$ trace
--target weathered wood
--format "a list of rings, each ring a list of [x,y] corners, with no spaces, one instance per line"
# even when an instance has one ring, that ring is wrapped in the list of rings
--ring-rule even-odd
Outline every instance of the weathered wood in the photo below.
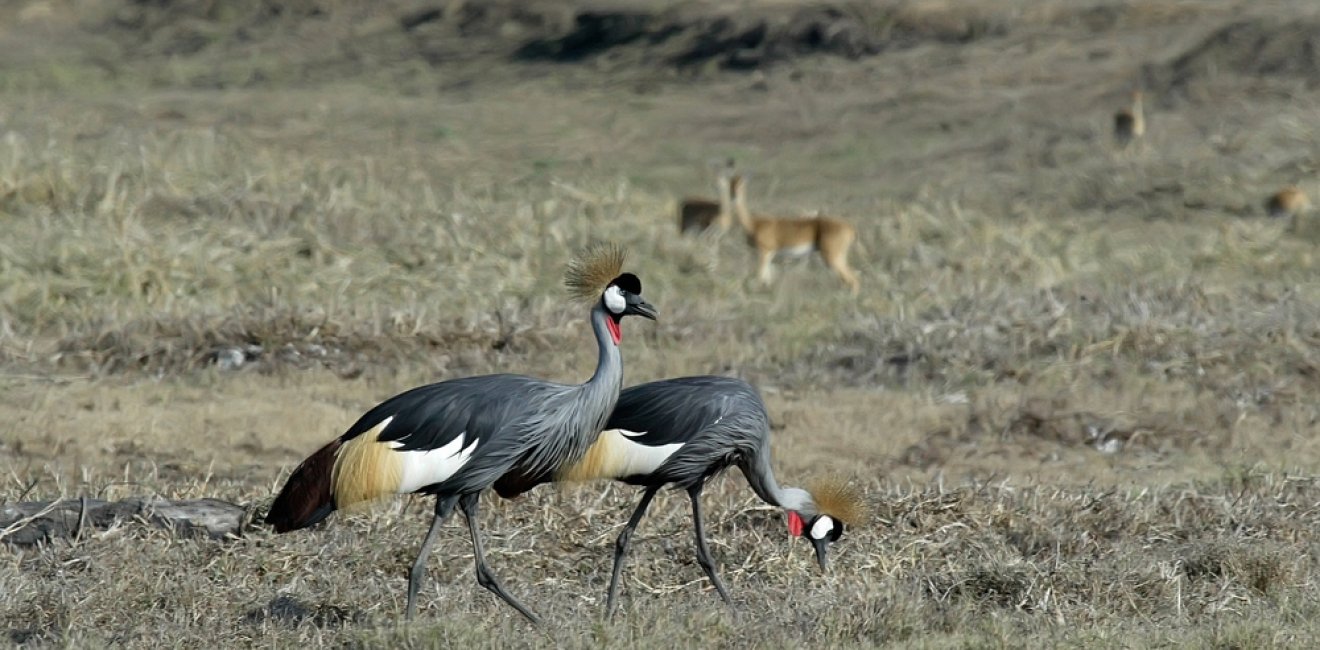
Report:
[[[170,529],[180,536],[220,539],[240,535],[247,518],[247,509],[241,506],[216,499],[199,499],[174,501],[152,497],[136,497],[114,502],[84,497],[54,501],[13,503],[0,506],[0,541],[12,545],[27,546],[50,542],[58,538],[72,538],[87,535],[94,529],[105,529],[139,522]]]

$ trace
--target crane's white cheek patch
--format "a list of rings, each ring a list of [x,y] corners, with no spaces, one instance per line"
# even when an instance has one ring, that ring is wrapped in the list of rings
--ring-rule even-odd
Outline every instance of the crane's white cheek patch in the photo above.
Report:
[[[810,535],[812,539],[821,540],[832,530],[834,526],[833,520],[827,516],[820,516],[812,526],[810,530]]]
[[[421,450],[399,451],[403,443],[396,441],[391,443],[395,448],[395,453],[402,457],[402,474],[398,493],[410,493],[427,486],[445,481],[458,472],[470,460],[479,440],[475,440],[464,449],[465,434],[461,434],[441,448],[430,450]]]
[[[619,287],[612,285],[604,291],[604,301],[607,308],[614,314],[622,314],[626,307],[626,301]]]

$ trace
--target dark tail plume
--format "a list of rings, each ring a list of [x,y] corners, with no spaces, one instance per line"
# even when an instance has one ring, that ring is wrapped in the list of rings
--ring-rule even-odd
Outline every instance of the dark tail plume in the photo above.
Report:
[[[266,523],[272,525],[277,533],[289,532],[316,524],[328,517],[335,509],[331,488],[332,473],[337,451],[341,444],[341,440],[335,439],[302,462],[293,472],[271,506],[265,518]]]
[[[502,499],[513,499],[527,492],[540,485],[551,481],[551,476],[547,474],[539,476],[532,476],[521,470],[515,469],[501,477],[493,486],[494,490]]]

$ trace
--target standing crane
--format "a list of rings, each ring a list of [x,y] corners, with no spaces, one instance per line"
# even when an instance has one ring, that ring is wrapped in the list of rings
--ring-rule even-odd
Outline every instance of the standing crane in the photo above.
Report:
[[[594,375],[582,385],[565,385],[524,376],[501,374],[454,379],[415,388],[390,398],[369,410],[344,433],[307,458],[295,469],[267,512],[266,521],[281,533],[315,525],[337,510],[393,494],[416,493],[435,495],[434,517],[409,574],[406,617],[412,619],[430,550],[444,521],[456,505],[463,511],[472,541],[478,582],[535,623],[538,617],[507,593],[486,564],[478,526],[478,506],[481,493],[505,476],[541,476],[581,459],[603,428],[618,398],[622,384],[621,319],[633,314],[654,320],[658,312],[641,297],[641,281],[632,273],[621,273],[625,251],[614,245],[600,245],[589,248],[570,265],[565,282],[575,298],[592,301],[589,318],[598,344],[599,360]]]
[[[707,481],[730,466],[737,465],[761,500],[786,511],[790,535],[809,538],[822,571],[827,569],[827,547],[841,537],[845,524],[858,525],[865,516],[861,497],[846,484],[822,480],[811,491],[779,485],[771,468],[768,412],[757,390],[742,380],[716,376],[696,376],[661,380],[624,389],[605,429],[581,459],[538,482],[612,479],[644,488],[641,499],[616,541],[613,568],[607,599],[607,615],[614,612],[621,571],[632,534],[658,491],[666,485],[686,490],[691,502],[698,562],[726,604],[734,606],[706,546],[700,496]],[[494,485],[497,493],[509,499],[535,486],[501,480]]]

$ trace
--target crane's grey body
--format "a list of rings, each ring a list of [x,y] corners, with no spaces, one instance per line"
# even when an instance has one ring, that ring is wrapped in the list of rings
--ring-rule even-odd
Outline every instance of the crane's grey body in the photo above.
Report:
[[[591,321],[598,347],[599,359],[596,370],[590,380],[581,385],[571,386],[541,382],[542,388],[529,390],[521,401],[530,412],[510,425],[509,443],[493,450],[489,461],[474,460],[477,483],[485,488],[512,470],[518,473],[533,476],[552,473],[565,464],[581,458],[603,428],[618,399],[623,382],[623,367],[619,348],[608,336],[605,321],[609,316],[598,307],[592,310]],[[496,385],[492,390],[504,390]]]
[[[472,538],[478,582],[535,623],[537,617],[505,591],[485,563],[478,526],[479,494],[501,480],[516,484],[554,474],[561,466],[576,461],[591,446],[616,403],[622,382],[619,317],[631,313],[654,317],[654,309],[633,294],[611,314],[601,302],[591,310],[590,319],[598,346],[598,363],[594,375],[582,385],[566,385],[518,375],[503,374],[455,379],[415,388],[388,399],[365,413],[351,428],[296,468],[266,517],[281,532],[313,525],[340,507],[399,490],[436,495],[434,518],[410,572],[406,616],[412,618],[429,553],[441,526],[456,506],[464,511]]]
[[[515,375],[495,375],[443,382],[456,385],[447,400],[429,401],[427,406],[441,412],[426,417],[426,408],[417,409],[425,422],[434,423],[435,429],[415,429],[413,433],[399,436],[400,449],[418,448],[437,449],[461,434],[477,437],[478,444],[470,460],[448,479],[417,491],[437,495],[435,517],[410,576],[407,615],[414,613],[416,594],[425,571],[425,559],[439,529],[456,504],[461,506],[467,518],[476,556],[479,583],[491,590],[535,623],[536,617],[524,606],[506,593],[484,564],[476,520],[480,493],[507,475],[536,476],[551,474],[561,465],[581,457],[603,427],[616,402],[622,382],[623,369],[620,352],[607,331],[606,318],[610,318],[599,305],[591,311],[591,322],[600,351],[596,371],[588,382],[574,387]]]
[[[501,374],[452,379],[413,389],[386,400],[363,415],[341,438],[346,442],[388,421],[376,438],[400,452],[422,452],[441,449],[463,435],[463,446],[476,444],[470,457],[450,478],[423,486],[415,492],[439,495],[479,492],[507,474],[544,475],[581,457],[602,429],[617,400],[622,382],[623,370],[620,352],[606,331],[605,319],[610,317],[598,307],[590,312],[600,359],[593,377],[582,385],[567,385],[519,375]]]
[[[611,440],[596,443],[610,446],[608,452],[625,459],[641,459],[611,464],[591,458],[594,450],[588,452],[584,465],[594,463],[595,473],[578,474],[576,478],[610,478],[645,487],[643,496],[616,542],[614,565],[606,609],[613,613],[621,570],[631,536],[657,492],[667,484],[687,491],[692,506],[698,562],[727,604],[733,605],[705,543],[704,524],[699,497],[707,480],[731,466],[739,467],[758,496],[767,503],[811,517],[818,513],[811,495],[803,489],[779,487],[771,467],[769,415],[757,390],[742,380],[712,375],[661,380],[624,389],[602,435],[620,434]]]
[[[371,409],[345,432],[310,456],[294,470],[267,512],[266,521],[281,533],[314,525],[337,509],[395,493],[417,492],[436,496],[433,520],[410,572],[406,616],[412,618],[429,551],[444,521],[456,506],[464,511],[472,538],[478,582],[535,622],[537,617],[506,593],[486,565],[478,527],[479,494],[502,481],[515,485],[553,475],[564,465],[574,463],[592,446],[617,401],[622,382],[621,320],[630,314],[656,320],[656,310],[641,298],[641,280],[631,273],[620,273],[625,253],[617,245],[593,245],[570,264],[564,283],[575,298],[594,301],[589,318],[598,346],[598,362],[594,375],[582,385],[565,385],[524,376],[504,374],[455,379],[416,388],[394,396]]]
[[[770,462],[770,425],[768,412],[757,390],[744,380],[718,376],[693,376],[656,381],[624,389],[605,428],[644,433],[629,437],[633,442],[650,446],[681,444],[657,469],[644,475],[609,477],[640,486],[672,486],[685,489],[699,485],[733,464],[740,468],[759,497],[769,504],[814,515],[814,504],[806,491],[795,488],[781,488],[776,481]]]

